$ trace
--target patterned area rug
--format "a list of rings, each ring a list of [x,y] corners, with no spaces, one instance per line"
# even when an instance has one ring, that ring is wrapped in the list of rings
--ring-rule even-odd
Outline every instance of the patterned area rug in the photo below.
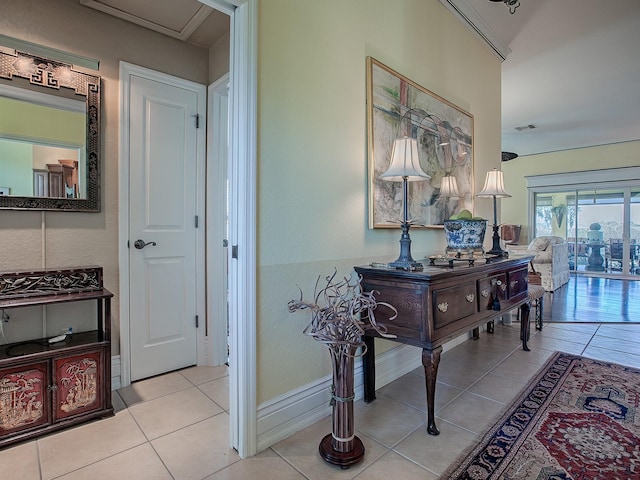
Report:
[[[506,480],[525,479],[550,480],[623,480],[640,479],[640,370],[624,366],[557,352],[533,379],[530,386],[519,396],[494,426],[484,435],[479,443],[460,457],[441,479],[502,479]]]

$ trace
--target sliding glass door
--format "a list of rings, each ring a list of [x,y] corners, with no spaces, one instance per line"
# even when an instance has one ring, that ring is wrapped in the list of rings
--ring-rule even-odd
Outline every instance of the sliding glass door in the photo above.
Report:
[[[632,274],[640,275],[640,187],[637,188],[630,188],[629,201],[629,232],[630,254],[633,258]]]
[[[639,258],[640,252],[640,187],[625,187],[621,188],[577,188],[573,190],[554,191],[550,189],[533,193],[533,202],[534,236],[554,235],[564,237],[569,244],[570,268],[574,271],[629,274],[640,274]]]

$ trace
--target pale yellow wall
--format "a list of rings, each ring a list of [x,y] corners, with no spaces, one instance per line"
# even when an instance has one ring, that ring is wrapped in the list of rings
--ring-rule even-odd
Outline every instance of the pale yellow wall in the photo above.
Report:
[[[208,83],[208,53],[206,49],[195,47],[83,6],[76,0],[3,0],[0,18],[0,32],[5,35],[100,60],[99,74],[102,79],[102,211],[98,213],[0,211],[0,270],[50,268],[80,265],[103,265],[105,274],[105,286],[116,294],[112,310],[114,317],[113,354],[119,352],[118,291],[118,166],[119,64],[120,60],[174,75],[204,84]],[[11,322],[5,325],[5,331],[13,341],[20,335],[18,322]]]
[[[301,334],[309,319],[308,313],[288,314],[287,302],[298,295],[297,284],[309,299],[317,276],[331,274],[334,267],[347,276],[352,266],[376,260],[390,261],[398,257],[400,230],[367,229],[367,181],[365,59],[370,56],[475,115],[475,181],[481,185],[487,170],[500,164],[500,61],[436,0],[328,0],[320,2],[293,0],[268,0],[259,3],[258,208],[258,401],[263,402],[330,373],[327,350],[312,339]],[[444,250],[443,230],[416,230],[411,231],[412,250],[416,259]],[[492,203],[480,198],[476,203],[476,213],[486,217],[492,214]]]
[[[640,141],[629,142],[577,149],[520,157],[501,164],[504,175],[505,188],[513,197],[502,201],[502,223],[522,224],[521,243],[525,243],[528,239],[527,234],[529,228],[527,216],[528,198],[526,176],[557,173],[596,170],[640,165]]]
[[[376,260],[390,261],[398,257],[399,230],[368,230],[367,225],[367,180],[365,78],[365,57],[371,56],[475,115],[475,182],[482,184],[486,170],[500,165],[500,61],[436,0],[363,0],[337,1],[266,0],[259,3],[258,258],[258,394],[260,403],[329,374],[328,356],[321,346],[301,333],[309,316],[288,314],[287,302],[298,295],[297,284],[309,296],[317,275],[331,273],[334,267],[347,275],[353,265]],[[103,82],[103,208],[100,214],[19,212],[0,211],[0,263],[4,269],[99,264],[105,266],[105,284],[118,294],[117,167],[118,145],[118,63],[120,59],[202,83],[209,79],[208,53],[84,7],[74,0],[4,0],[0,28],[3,34],[100,59]],[[417,258],[443,250],[444,236],[441,230],[412,230],[413,252]],[[487,217],[492,213],[491,201],[478,198],[474,213]]]

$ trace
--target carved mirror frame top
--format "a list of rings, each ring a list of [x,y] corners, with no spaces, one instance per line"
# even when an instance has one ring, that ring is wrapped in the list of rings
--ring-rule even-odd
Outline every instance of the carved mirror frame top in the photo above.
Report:
[[[100,174],[100,148],[101,126],[100,119],[101,81],[100,76],[88,74],[74,70],[71,65],[17,51],[10,53],[0,50],[0,78],[11,80],[15,77],[25,78],[34,86],[59,90],[63,88],[72,89],[76,94],[84,97],[86,101],[86,140],[87,180],[86,198],[65,198],[10,196],[0,196],[0,209],[66,211],[99,212],[101,207]]]

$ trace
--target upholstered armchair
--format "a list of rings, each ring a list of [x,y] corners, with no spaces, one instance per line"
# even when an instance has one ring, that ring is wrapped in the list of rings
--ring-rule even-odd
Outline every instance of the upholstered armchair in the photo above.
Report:
[[[545,290],[550,292],[554,291],[569,281],[570,271],[569,265],[568,244],[562,237],[556,236],[541,236],[536,238],[527,246],[527,253],[535,255],[530,267],[541,275],[541,284]]]

